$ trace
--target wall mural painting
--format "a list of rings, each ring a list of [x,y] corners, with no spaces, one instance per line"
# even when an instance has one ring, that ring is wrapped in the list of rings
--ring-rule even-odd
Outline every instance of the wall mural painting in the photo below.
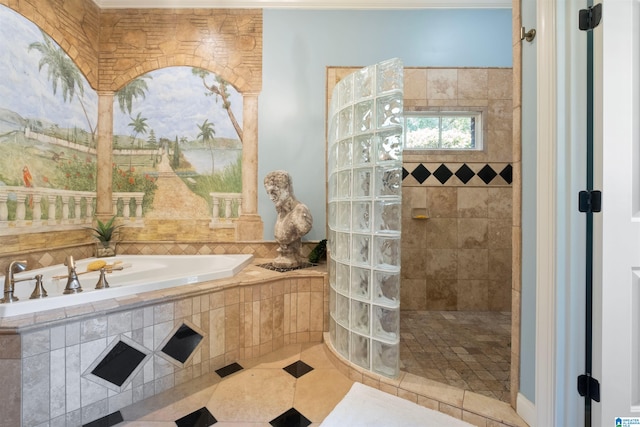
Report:
[[[113,177],[113,191],[145,192],[143,211],[146,218],[170,218],[174,219],[223,217],[228,216],[224,203],[216,202],[211,193],[238,193],[231,207],[231,217],[237,216],[241,190],[242,116],[242,97],[231,85],[214,74],[202,69],[182,66],[159,69],[135,78],[116,93],[114,98]],[[219,212],[213,213],[214,206]]]
[[[74,63],[54,41],[34,24],[5,6],[0,6],[0,49],[3,59],[0,63],[0,163],[0,221],[30,220],[39,221],[55,220],[71,222],[74,217],[91,216],[95,200],[87,192],[96,192],[96,157],[97,95]]]
[[[113,188],[118,216],[182,219],[237,217],[241,190],[242,118],[243,97],[227,82],[208,71],[191,67],[169,67],[150,72],[133,80],[115,93],[113,132]],[[95,211],[97,119],[98,96],[74,63],[58,44],[33,23],[7,7],[0,5],[0,51],[3,55],[0,67],[0,233],[5,235],[9,227],[1,227],[12,221],[17,226],[41,227],[90,223]],[[228,203],[216,199],[211,193],[225,193]]]

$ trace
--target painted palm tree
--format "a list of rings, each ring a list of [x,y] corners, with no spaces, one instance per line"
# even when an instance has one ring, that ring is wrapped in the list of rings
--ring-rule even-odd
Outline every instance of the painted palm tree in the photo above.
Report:
[[[83,76],[77,67],[71,59],[46,33],[41,30],[43,38],[43,42],[34,42],[29,45],[28,51],[35,50],[41,54],[41,58],[39,62],[39,72],[43,67],[47,66],[47,77],[50,82],[51,80],[54,96],[57,92],[59,84],[60,86],[64,102],[71,101],[75,95],[81,106],[90,131],[91,139],[90,144],[94,145],[95,139],[95,128],[88,116],[83,100],[84,91]]]
[[[211,171],[212,176],[214,172],[214,158],[213,141],[215,133],[214,127],[213,123],[208,122],[207,118],[202,125],[198,125],[200,132],[197,137],[198,140],[202,140],[204,143],[208,145],[211,153],[212,164]]]
[[[132,121],[127,125],[133,129],[133,138],[131,142],[132,146],[135,142],[136,138],[139,134],[146,134],[148,126],[146,122],[147,118],[142,118],[139,112],[135,118],[131,117]],[[131,171],[131,165],[132,153],[129,156],[130,161],[129,168]]]
[[[148,118],[141,117],[141,113],[138,113],[136,118],[130,117],[132,121],[127,125],[132,128],[134,133],[132,143],[131,141],[132,146],[135,142],[136,138],[139,134],[146,134],[148,126],[146,122]],[[141,147],[141,141],[137,144]]]
[[[215,76],[215,82],[209,85],[206,80],[210,73],[203,69],[194,67],[192,70],[192,74],[198,77],[200,77],[205,88],[209,91],[208,95],[216,95],[216,102],[219,96],[221,98],[223,107],[227,113],[232,124],[241,142],[243,141],[243,131],[238,122],[231,108],[231,104],[229,99],[228,86],[228,82],[218,76]]]
[[[146,81],[143,79],[152,79],[152,75],[145,74],[133,80],[116,92],[116,98],[118,101],[119,107],[122,113],[131,115],[133,101],[139,99],[145,99],[148,91],[148,87]]]

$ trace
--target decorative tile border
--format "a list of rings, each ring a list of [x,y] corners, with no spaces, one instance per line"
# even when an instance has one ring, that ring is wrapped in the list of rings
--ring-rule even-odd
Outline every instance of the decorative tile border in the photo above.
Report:
[[[403,186],[511,186],[513,179],[513,171],[511,163],[466,163],[453,162],[449,163],[403,163]]]

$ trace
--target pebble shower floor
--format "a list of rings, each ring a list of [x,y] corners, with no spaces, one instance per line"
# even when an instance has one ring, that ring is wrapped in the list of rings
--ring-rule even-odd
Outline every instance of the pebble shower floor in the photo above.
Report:
[[[510,398],[510,357],[511,313],[499,312],[420,311],[402,311],[400,323],[400,369],[409,373],[508,402]]]

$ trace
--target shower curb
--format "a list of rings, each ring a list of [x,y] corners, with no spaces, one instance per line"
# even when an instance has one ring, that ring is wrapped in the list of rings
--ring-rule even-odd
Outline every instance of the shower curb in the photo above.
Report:
[[[331,344],[328,332],[324,332],[323,337],[325,352],[332,363],[341,373],[350,379],[413,402],[430,409],[438,411],[462,420],[479,427],[530,427],[527,423],[521,418],[509,404],[483,395],[444,384],[401,371],[397,378],[389,378],[366,370],[350,362],[342,357]]]

